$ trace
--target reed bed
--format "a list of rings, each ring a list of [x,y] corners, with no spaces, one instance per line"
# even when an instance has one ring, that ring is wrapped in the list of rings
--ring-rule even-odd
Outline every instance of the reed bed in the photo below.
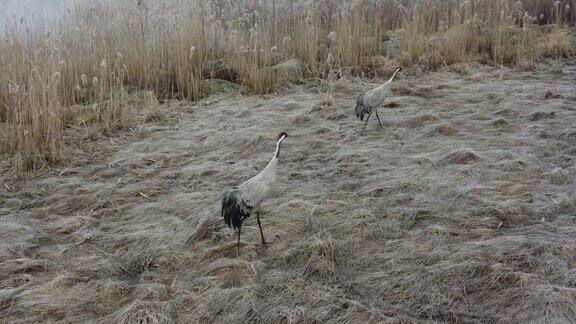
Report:
[[[8,23],[0,37],[0,91],[1,152],[9,159],[12,170],[25,171],[63,160],[64,132],[70,125],[91,123],[106,135],[130,125],[131,102],[127,89],[151,90],[155,97],[196,100],[207,95],[203,83],[207,63],[222,60],[231,81],[240,83],[248,93],[269,93],[284,84],[271,67],[289,58],[298,58],[308,65],[307,78],[349,75],[384,75],[399,65],[427,70],[433,70],[458,62],[479,61],[489,64],[511,64],[530,70],[541,57],[572,57],[575,53],[573,29],[576,19],[573,10],[576,0],[555,1],[549,0],[514,1],[506,0],[449,1],[445,0],[395,1],[388,0],[340,1],[224,1],[174,0],[157,4],[151,1],[139,0],[106,5],[95,3],[68,13],[55,23],[22,20]],[[97,117],[88,119],[74,118],[74,113],[91,109]]]

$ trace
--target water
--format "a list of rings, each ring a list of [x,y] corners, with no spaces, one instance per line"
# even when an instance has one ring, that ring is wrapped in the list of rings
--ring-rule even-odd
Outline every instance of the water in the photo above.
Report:
[[[28,25],[34,25],[33,22],[41,21],[49,24],[55,22],[60,18],[68,13],[78,7],[85,6],[95,3],[110,3],[110,0],[27,0],[0,0],[0,32],[2,32],[6,26],[15,22],[24,22]]]
[[[90,0],[0,0],[0,21],[3,21],[2,26],[7,21],[24,19],[28,21],[31,20],[41,20],[50,21],[59,18],[68,10],[72,10],[76,5],[90,3]]]

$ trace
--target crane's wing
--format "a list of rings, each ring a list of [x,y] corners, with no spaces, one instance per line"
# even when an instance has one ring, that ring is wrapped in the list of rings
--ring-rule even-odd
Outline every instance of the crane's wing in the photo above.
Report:
[[[355,110],[357,118],[359,118],[362,122],[363,120],[364,116],[367,112],[366,109],[365,100],[365,96],[364,94],[360,94],[357,98],[356,102],[356,106]]]
[[[252,208],[246,205],[243,201],[239,190],[234,188],[230,190],[225,191],[223,195],[222,200],[221,214],[224,220],[228,227],[232,227],[235,229],[240,228],[244,219],[250,215]]]

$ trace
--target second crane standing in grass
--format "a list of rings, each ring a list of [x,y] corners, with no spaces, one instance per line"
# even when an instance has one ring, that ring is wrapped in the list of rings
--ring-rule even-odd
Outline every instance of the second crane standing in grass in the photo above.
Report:
[[[379,123],[380,127],[382,127],[378,114],[377,109],[383,103],[385,98],[389,91],[391,83],[398,72],[401,71],[401,68],[397,68],[390,79],[385,83],[369,91],[364,94],[360,94],[357,98],[355,112],[356,110],[356,115],[362,122],[366,114],[367,116],[366,121],[362,130],[362,134],[365,129],[369,119],[372,113],[375,112]]]
[[[264,170],[257,175],[243,183],[236,188],[230,189],[225,192],[222,201],[222,206],[221,213],[227,225],[232,228],[238,231],[238,236],[237,247],[239,251],[242,222],[247,218],[255,211],[263,245],[266,243],[264,237],[259,216],[258,209],[262,202],[269,196],[273,189],[276,179],[276,173],[280,151],[282,141],[288,136],[284,131],[277,136],[276,150],[272,158]]]

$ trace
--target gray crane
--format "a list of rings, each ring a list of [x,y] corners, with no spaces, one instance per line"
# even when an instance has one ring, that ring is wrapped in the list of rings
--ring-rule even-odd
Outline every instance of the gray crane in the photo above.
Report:
[[[233,228],[238,231],[238,239],[237,243],[238,253],[240,252],[240,245],[241,229],[243,221],[256,211],[257,222],[260,232],[263,245],[266,244],[261,225],[258,209],[262,202],[269,196],[272,191],[276,181],[276,172],[280,154],[281,142],[288,136],[286,132],[281,132],[278,136],[276,142],[276,150],[272,158],[264,170],[252,178],[243,183],[239,186],[225,191],[222,200],[222,206],[221,213],[228,227]]]
[[[365,129],[369,119],[374,111],[378,120],[381,129],[383,127],[380,121],[378,114],[377,109],[384,101],[389,92],[391,86],[391,82],[399,71],[401,71],[401,68],[397,68],[390,79],[383,84],[369,91],[364,94],[360,94],[357,98],[356,103],[356,107],[355,109],[357,118],[363,121],[366,114],[367,116],[366,121],[362,130],[362,134]]]

